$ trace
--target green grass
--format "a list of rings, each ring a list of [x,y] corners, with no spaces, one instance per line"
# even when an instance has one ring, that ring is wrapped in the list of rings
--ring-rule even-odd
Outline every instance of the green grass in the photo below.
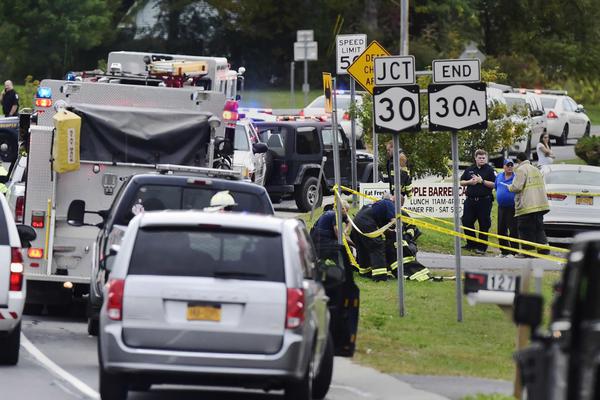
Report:
[[[590,119],[593,125],[597,125],[600,124],[600,104],[595,104],[593,105],[586,105],[585,107],[586,113]]]
[[[587,165],[587,163],[583,160],[579,158],[574,158],[576,159],[562,160],[555,163],[558,164],[568,164],[583,165]]]
[[[291,108],[302,108],[305,106],[304,101],[304,93],[298,90],[295,91],[295,102],[292,102],[291,94],[289,90],[245,90],[242,94],[241,107],[248,107],[282,108],[284,109]],[[323,90],[311,90],[308,94],[308,103],[323,94]]]
[[[463,305],[463,322],[456,322],[455,291],[455,281],[417,283],[408,280],[405,285],[405,318],[398,317],[397,281],[378,283],[362,278],[357,278],[361,293],[360,325],[358,334],[356,360],[386,373],[470,376],[509,380],[514,378],[515,368],[512,356],[515,349],[516,329],[505,312],[495,305]],[[552,284],[558,279],[558,273],[546,273],[543,282],[543,292],[546,299],[550,298]]]

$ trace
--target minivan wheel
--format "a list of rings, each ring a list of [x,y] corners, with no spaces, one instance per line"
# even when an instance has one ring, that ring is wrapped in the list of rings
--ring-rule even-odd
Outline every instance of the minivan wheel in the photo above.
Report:
[[[562,132],[560,137],[557,138],[557,145],[559,145],[563,146],[567,144],[569,129],[568,125],[565,125]]]
[[[21,327],[20,321],[13,331],[6,336],[0,337],[0,365],[16,365],[18,362],[20,345]]]
[[[99,380],[100,396],[102,400],[126,400],[128,393],[128,386],[124,376],[119,374],[112,374],[105,371],[101,364],[99,371],[100,378]]]
[[[334,360],[334,345],[331,333],[329,333],[325,349],[319,370],[314,379],[312,392],[313,398],[319,400],[325,398],[329,390],[332,379]]]
[[[301,380],[297,381],[292,381],[288,383],[285,387],[285,394],[284,396],[285,400],[312,400],[313,385],[314,377],[314,361],[313,359],[314,355],[311,355],[309,363],[306,371],[304,376]]]
[[[315,207],[319,207],[322,202],[322,188],[318,184],[318,180],[316,177],[310,176],[305,178],[300,186],[296,188],[294,195],[296,204],[300,212],[307,212],[311,210],[313,204],[315,204]]]

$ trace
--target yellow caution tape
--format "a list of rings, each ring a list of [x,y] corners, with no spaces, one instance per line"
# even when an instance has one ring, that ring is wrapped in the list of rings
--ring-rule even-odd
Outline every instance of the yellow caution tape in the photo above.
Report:
[[[600,193],[592,193],[574,192],[547,192],[547,195],[566,195],[577,196],[596,197],[600,197]]]
[[[442,227],[420,220],[398,214],[397,217],[410,224],[453,236],[457,236],[463,239],[472,241],[484,244],[501,249],[510,250],[508,251],[524,254],[530,256],[560,263],[566,263],[567,259],[546,254],[539,253],[521,249],[517,249],[481,239],[458,232],[454,230]],[[540,249],[551,250],[568,253],[569,250],[519,239],[509,237],[485,232],[481,232],[493,237],[523,244]],[[341,186],[342,190],[376,201],[380,199],[360,193],[349,188]],[[393,222],[374,232],[368,233],[372,237],[380,236],[385,230],[390,228],[393,224]],[[447,225],[454,225],[447,221],[417,213],[411,211],[411,213],[419,215]],[[467,230],[478,233],[481,231],[461,226],[460,229]],[[334,186],[334,207],[337,203],[336,198],[338,196],[336,188]],[[358,230],[364,237],[368,235]],[[351,225],[355,226],[350,218]],[[352,264],[358,267],[358,263]],[[349,252],[349,247],[346,251]]]

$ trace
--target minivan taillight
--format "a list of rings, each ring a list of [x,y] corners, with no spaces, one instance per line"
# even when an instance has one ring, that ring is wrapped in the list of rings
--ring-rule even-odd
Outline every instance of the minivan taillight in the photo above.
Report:
[[[119,321],[122,319],[123,301],[123,296],[124,290],[125,280],[121,279],[110,279],[108,283],[107,310],[108,317],[112,320]]]
[[[24,219],[24,211],[25,201],[24,196],[19,196],[16,198],[15,215],[15,222],[18,223],[23,223]]]
[[[547,118],[550,119],[557,119],[558,117],[558,115],[553,111],[549,111],[547,115]]]
[[[292,329],[300,327],[303,324],[305,316],[304,313],[305,303],[304,290],[295,288],[287,288],[287,298],[286,321],[286,329]]]
[[[19,248],[13,247],[11,250],[11,261],[10,268],[9,287],[9,291],[21,291],[23,284],[23,273],[24,269],[23,264],[23,259]]]
[[[548,193],[547,196],[548,200],[561,201],[565,200],[567,197],[567,195],[558,193]]]

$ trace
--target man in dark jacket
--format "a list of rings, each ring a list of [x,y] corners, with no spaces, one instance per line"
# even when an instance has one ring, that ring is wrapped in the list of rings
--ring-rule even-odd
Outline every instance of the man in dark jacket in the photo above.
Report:
[[[5,117],[16,116],[18,111],[19,103],[19,99],[18,95],[14,89],[12,81],[8,80],[4,84],[5,88],[0,97],[2,105],[3,111]]]

